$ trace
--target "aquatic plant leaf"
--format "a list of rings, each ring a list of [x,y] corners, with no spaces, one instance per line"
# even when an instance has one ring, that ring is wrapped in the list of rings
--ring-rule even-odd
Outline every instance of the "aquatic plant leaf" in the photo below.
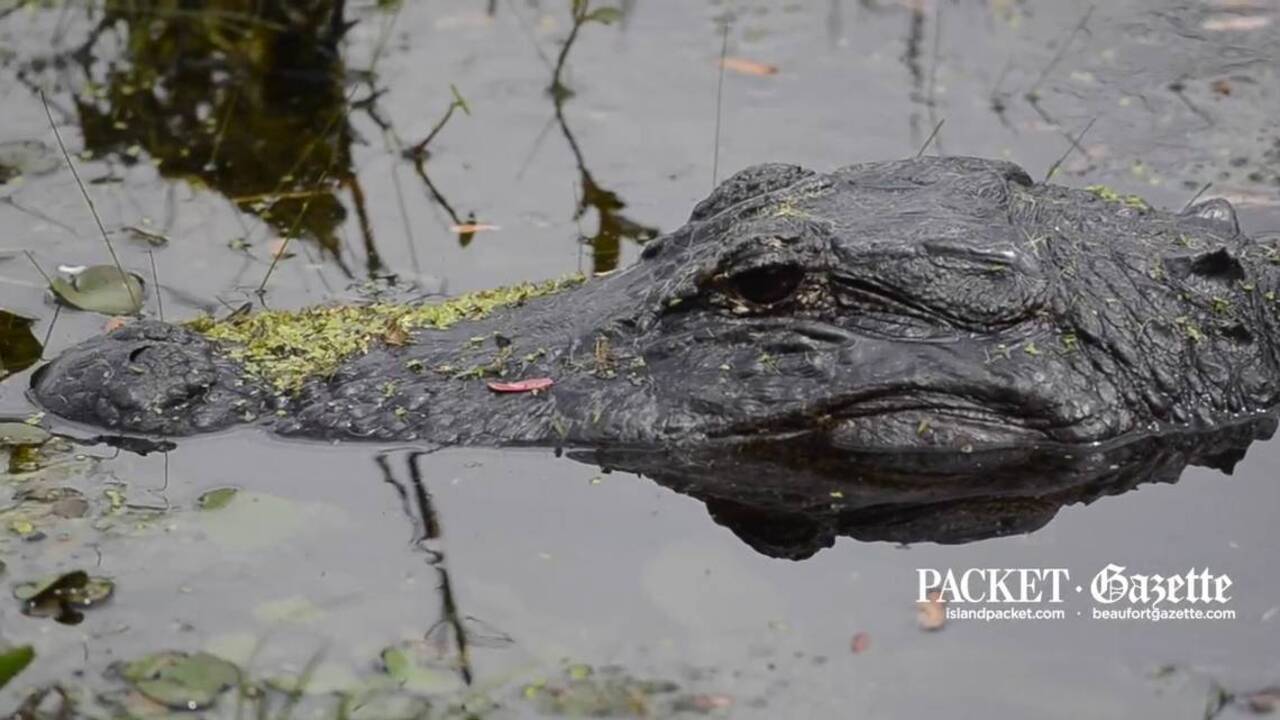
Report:
[[[1244,704],[1255,714],[1270,714],[1280,708],[1280,687],[1270,687],[1251,692],[1243,696]],[[4,682],[0,682],[1,687]]]
[[[678,699],[674,704],[674,709],[679,712],[690,712],[704,715],[723,710],[727,710],[733,707],[734,701],[732,696],[721,693],[707,694],[703,693],[686,696]]]
[[[510,382],[505,382],[489,381],[485,384],[493,391],[499,393],[518,393],[538,391],[548,389],[554,385],[554,380],[550,378],[534,378]]]
[[[164,651],[126,664],[120,671],[121,677],[132,687],[147,697],[170,708],[192,711],[210,707],[222,692],[239,683],[241,670],[235,665],[212,654],[201,652],[191,654],[175,651]]]
[[[482,223],[463,223],[450,226],[451,232],[462,234],[473,234],[477,232],[488,231],[496,231],[501,229],[500,226]]]
[[[88,575],[83,571],[73,571],[62,575],[51,576],[35,581],[20,583],[14,587],[13,594],[16,599],[28,602],[35,601],[54,593],[67,589],[81,587],[88,581]]]
[[[344,704],[342,717],[347,717],[351,720],[416,720],[426,717],[431,717],[430,712],[432,708],[430,700],[400,692],[365,692],[349,697]]]
[[[581,670],[576,673],[569,671],[567,680],[553,683],[540,683],[524,686],[523,699],[532,700],[539,713],[560,717],[617,717],[668,716],[674,713],[657,710],[660,700],[665,705],[674,699],[669,696],[680,689],[675,683],[639,679],[617,672],[595,672],[582,676]]]
[[[1213,32],[1229,31],[1242,32],[1247,32],[1267,27],[1272,21],[1271,17],[1264,15],[1237,15],[1227,16],[1213,16],[1201,23],[1202,29]]]
[[[50,507],[50,512],[55,516],[66,519],[76,519],[85,517],[89,512],[90,508],[90,504],[85,498],[78,496],[68,496],[59,499],[53,502]]]
[[[385,670],[389,676],[401,683],[406,681],[413,665],[405,652],[398,648],[390,647],[383,650],[381,657]]]
[[[16,421],[0,421],[0,447],[29,446],[39,446],[48,441],[52,436],[49,432],[38,426]]]
[[[757,76],[770,76],[775,75],[780,71],[777,66],[739,57],[725,57],[721,64],[724,69],[729,70],[743,74]]]
[[[20,673],[34,660],[35,653],[31,645],[10,648],[5,650],[0,650],[0,688],[5,687],[14,677]]]
[[[109,333],[124,327],[129,324],[129,318],[124,316],[111,316],[105,324],[104,322],[103,331],[105,333]]]
[[[68,279],[57,277],[51,281],[51,290],[60,300],[75,308],[110,315],[134,315],[141,309],[143,300],[143,284],[140,277],[132,273],[121,274],[120,270],[110,265],[95,265],[87,268]]]
[[[55,170],[60,166],[60,158],[54,149],[39,140],[21,140],[0,143],[0,185],[20,176],[36,176],[46,174]]]
[[[30,330],[33,320],[0,309],[0,379],[29,367],[40,359],[42,352],[41,344]]]
[[[458,688],[458,681],[455,674],[441,672],[420,666],[416,663],[411,654],[401,647],[392,646],[384,649],[381,654],[383,666],[388,676],[405,689],[429,695],[442,693]]]
[[[38,581],[22,583],[15,586],[13,596],[22,601],[22,613],[36,617],[51,617],[62,624],[77,624],[84,617],[78,610],[91,608],[108,600],[114,592],[114,582],[106,578],[90,576],[83,571],[77,570],[57,576],[52,576]]]
[[[870,649],[871,642],[871,638],[869,634],[865,632],[858,632],[851,638],[851,651],[855,654],[861,654]]]
[[[620,21],[623,17],[623,13],[620,8],[612,7],[600,7],[586,14],[583,19],[584,22],[595,22],[607,25]]]
[[[931,632],[942,629],[946,623],[946,614],[945,603],[940,592],[935,590],[928,593],[925,601],[917,602],[917,625],[922,630]]]
[[[219,488],[205,492],[197,500],[197,505],[200,510],[218,510],[226,507],[234,498],[239,491],[237,488]]]

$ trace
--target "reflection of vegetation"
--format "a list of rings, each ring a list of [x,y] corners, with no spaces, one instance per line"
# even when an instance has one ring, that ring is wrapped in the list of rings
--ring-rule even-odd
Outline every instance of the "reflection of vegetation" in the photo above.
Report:
[[[375,457],[384,482],[393,486],[400,497],[404,511],[415,527],[414,546],[426,553],[430,564],[438,575],[441,606],[440,617],[424,634],[424,640],[441,628],[445,629],[444,642],[452,641],[456,655],[454,662],[462,682],[469,687],[475,678],[470,658],[468,631],[462,614],[457,605],[443,551],[439,546],[442,535],[440,522],[430,493],[426,486],[421,470],[420,458],[427,453],[416,451],[408,455],[407,461],[410,477],[409,485],[397,481],[384,453]]]
[[[0,309],[0,379],[28,368],[41,358],[42,350],[41,344],[32,333],[30,328],[34,321]]]
[[[425,165],[430,156],[429,145],[445,127],[456,111],[461,110],[465,115],[470,115],[469,105],[455,86],[451,85],[452,100],[441,117],[432,128],[426,137],[404,152],[404,156],[412,161],[415,172],[423,183],[432,199],[447,213],[458,236],[459,243],[463,248],[469,245],[475,234],[476,217],[474,213],[469,213],[465,219],[460,216],[428,176]]]
[[[570,32],[562,46],[554,67],[552,80],[548,90],[558,100],[562,100],[572,94],[571,90],[564,85],[562,77],[567,57],[583,26],[591,23],[610,24],[622,18],[622,12],[619,8],[608,7],[590,8],[590,0],[572,0],[571,10],[572,24]]]
[[[610,272],[618,267],[621,240],[628,239],[637,242],[644,242],[658,235],[658,229],[634,222],[620,213],[627,206],[617,194],[599,185],[587,168],[582,150],[571,130],[564,114],[565,104],[573,92],[563,85],[562,76],[565,62],[582,26],[592,22],[609,24],[622,17],[622,11],[612,7],[590,8],[590,0],[574,0],[572,7],[573,26],[561,49],[554,69],[549,91],[553,99],[556,120],[573,153],[580,175],[581,194],[573,217],[575,221],[581,220],[588,208],[595,208],[599,220],[596,232],[583,238],[583,242],[590,245],[593,251],[593,272],[598,273]]]
[[[215,189],[240,207],[261,217],[285,236],[294,230],[315,240],[338,260],[337,230],[347,215],[335,191],[348,184],[359,199],[350,157],[351,134],[337,43],[345,29],[342,0],[209,0],[197,11],[175,0],[106,0],[96,27],[77,54],[91,81],[75,102],[87,149],[94,154],[113,153],[126,163],[134,162],[144,153],[154,159],[161,174]],[[103,77],[94,77],[91,51],[101,36],[109,32],[121,33],[126,62],[107,63]],[[377,266],[376,253],[371,252],[370,264]]]

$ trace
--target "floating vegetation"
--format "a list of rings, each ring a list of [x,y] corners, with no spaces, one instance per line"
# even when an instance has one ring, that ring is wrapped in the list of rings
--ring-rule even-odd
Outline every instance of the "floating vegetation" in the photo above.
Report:
[[[460,689],[460,681],[456,672],[424,666],[415,656],[411,648],[400,646],[393,646],[384,649],[380,654],[380,658],[384,672],[399,687],[415,693],[428,694],[439,694]]]
[[[165,651],[125,664],[119,668],[120,677],[134,689],[149,699],[170,709],[192,711],[208,708],[223,692],[240,683],[241,673],[237,666],[212,654],[202,652],[192,653]]]
[[[135,274],[123,272],[113,265],[95,265],[71,274],[69,279],[55,276],[50,282],[50,289],[59,300],[78,309],[115,316],[134,315],[141,309],[143,298],[143,280]]]
[[[27,645],[0,650],[0,688],[5,687],[14,677],[20,673],[34,660],[35,653],[31,645]]]
[[[36,424],[13,420],[2,420],[0,424],[0,446],[5,447],[36,446],[42,445],[49,440],[52,436],[48,431]]]
[[[639,680],[615,668],[595,669],[587,665],[575,664],[565,668],[565,679],[551,682],[538,681],[525,685],[523,692],[524,698],[533,702],[539,712],[549,715],[572,717],[666,717],[687,704],[687,699],[675,696],[680,687],[674,683],[666,681]],[[659,704],[667,706],[660,709]]]
[[[21,583],[14,587],[14,597],[22,601],[22,613],[35,617],[50,617],[62,624],[77,624],[84,618],[80,610],[98,606],[110,598],[114,591],[114,583],[106,578],[90,576],[83,571],[77,570],[59,576],[55,576],[32,582]]]
[[[214,489],[203,493],[197,500],[197,507],[201,510],[210,511],[225,508],[234,498],[239,492],[237,488],[226,487]]]
[[[372,344],[396,333],[389,333],[387,328],[396,328],[404,333],[421,328],[445,329],[460,321],[481,319],[497,309],[518,305],[530,299],[550,295],[581,283],[583,276],[571,276],[566,278],[538,283],[527,283],[470,293],[435,304],[415,305],[376,304],[361,306],[323,306],[294,311],[265,311],[223,321],[202,318],[188,324],[191,328],[224,345],[228,355],[244,364],[249,373],[263,379],[280,392],[296,391],[310,378],[330,376],[348,358],[368,351]]]
[[[40,359],[43,347],[30,330],[33,320],[0,309],[0,379],[28,368]]]

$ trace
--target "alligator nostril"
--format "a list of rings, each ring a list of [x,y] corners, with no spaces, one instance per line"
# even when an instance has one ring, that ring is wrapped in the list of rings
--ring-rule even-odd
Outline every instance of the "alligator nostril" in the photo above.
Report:
[[[805,276],[804,272],[799,266],[789,265],[768,265],[739,272],[730,278],[730,285],[741,298],[758,305],[771,305],[789,298],[799,287]]]
[[[211,389],[206,385],[187,384],[179,388],[173,388],[165,398],[158,403],[158,407],[163,410],[173,410],[187,407],[196,402],[203,400]]]

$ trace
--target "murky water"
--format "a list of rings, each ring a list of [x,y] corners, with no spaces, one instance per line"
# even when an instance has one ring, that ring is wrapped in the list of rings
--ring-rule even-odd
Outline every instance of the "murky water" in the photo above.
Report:
[[[1090,126],[1055,177],[1067,185],[1105,184],[1180,208],[1202,187],[1236,201],[1247,232],[1280,229],[1280,6],[1275,2],[966,2],[624,2],[621,22],[582,26],[560,79],[571,92],[548,93],[561,45],[571,29],[570,2],[347,3],[345,38],[326,45],[327,16],[312,11],[310,43],[272,45],[271,15],[246,22],[248,3],[212,3],[220,12],[192,13],[150,3],[0,5],[0,141],[53,140],[38,93],[43,90],[125,264],[149,279],[148,312],[181,319],[251,301],[285,235],[302,235],[269,277],[267,303],[278,308],[383,293],[407,299],[628,265],[646,237],[676,228],[719,177],[757,161],[781,160],[820,168],[914,154],[942,120],[929,151],[1011,158],[1041,177]],[[112,662],[166,649],[212,651],[265,677],[296,672],[319,656],[309,693],[351,688],[379,671],[382,649],[402,644],[426,665],[412,687],[435,697],[457,698],[468,685],[502,705],[497,716],[524,716],[548,707],[522,684],[617,665],[632,677],[676,682],[692,708],[735,717],[915,717],[929,712],[994,717],[1204,717],[1219,688],[1242,692],[1280,683],[1280,581],[1275,572],[1278,441],[1256,443],[1231,474],[1191,467],[1179,480],[1067,507],[1033,533],[953,545],[840,540],[801,562],[764,556],[712,518],[702,502],[645,479],[538,451],[452,450],[423,455],[411,449],[288,443],[248,430],[183,441],[168,454],[115,453],[104,446],[53,452],[39,483],[78,489],[90,505],[82,518],[10,513],[0,548],[6,586],[79,568],[115,580],[116,594],[74,626],[20,614],[18,600],[0,600],[0,642],[34,645],[39,657],[0,697],[7,712],[34,688],[57,681],[94,690],[119,685],[101,674]],[[1165,575],[1205,567],[1231,576],[1235,620],[1146,622],[1089,620],[1092,603],[1070,587],[1062,621],[953,621],[936,633],[916,625],[916,568],[1066,567],[1082,585],[1107,563]],[[110,262],[70,173],[35,169],[0,187],[0,302],[28,318],[48,357],[103,328],[103,315],[55,309],[23,249],[45,269]],[[0,383],[0,413],[31,414],[23,372]],[[196,511],[201,494],[221,486],[241,489],[224,509]],[[412,153],[454,102],[453,86],[464,101],[421,153]],[[671,706],[639,692],[629,710],[664,715]],[[28,476],[17,474],[0,495],[10,509]],[[718,77],[722,41],[738,69]]]

